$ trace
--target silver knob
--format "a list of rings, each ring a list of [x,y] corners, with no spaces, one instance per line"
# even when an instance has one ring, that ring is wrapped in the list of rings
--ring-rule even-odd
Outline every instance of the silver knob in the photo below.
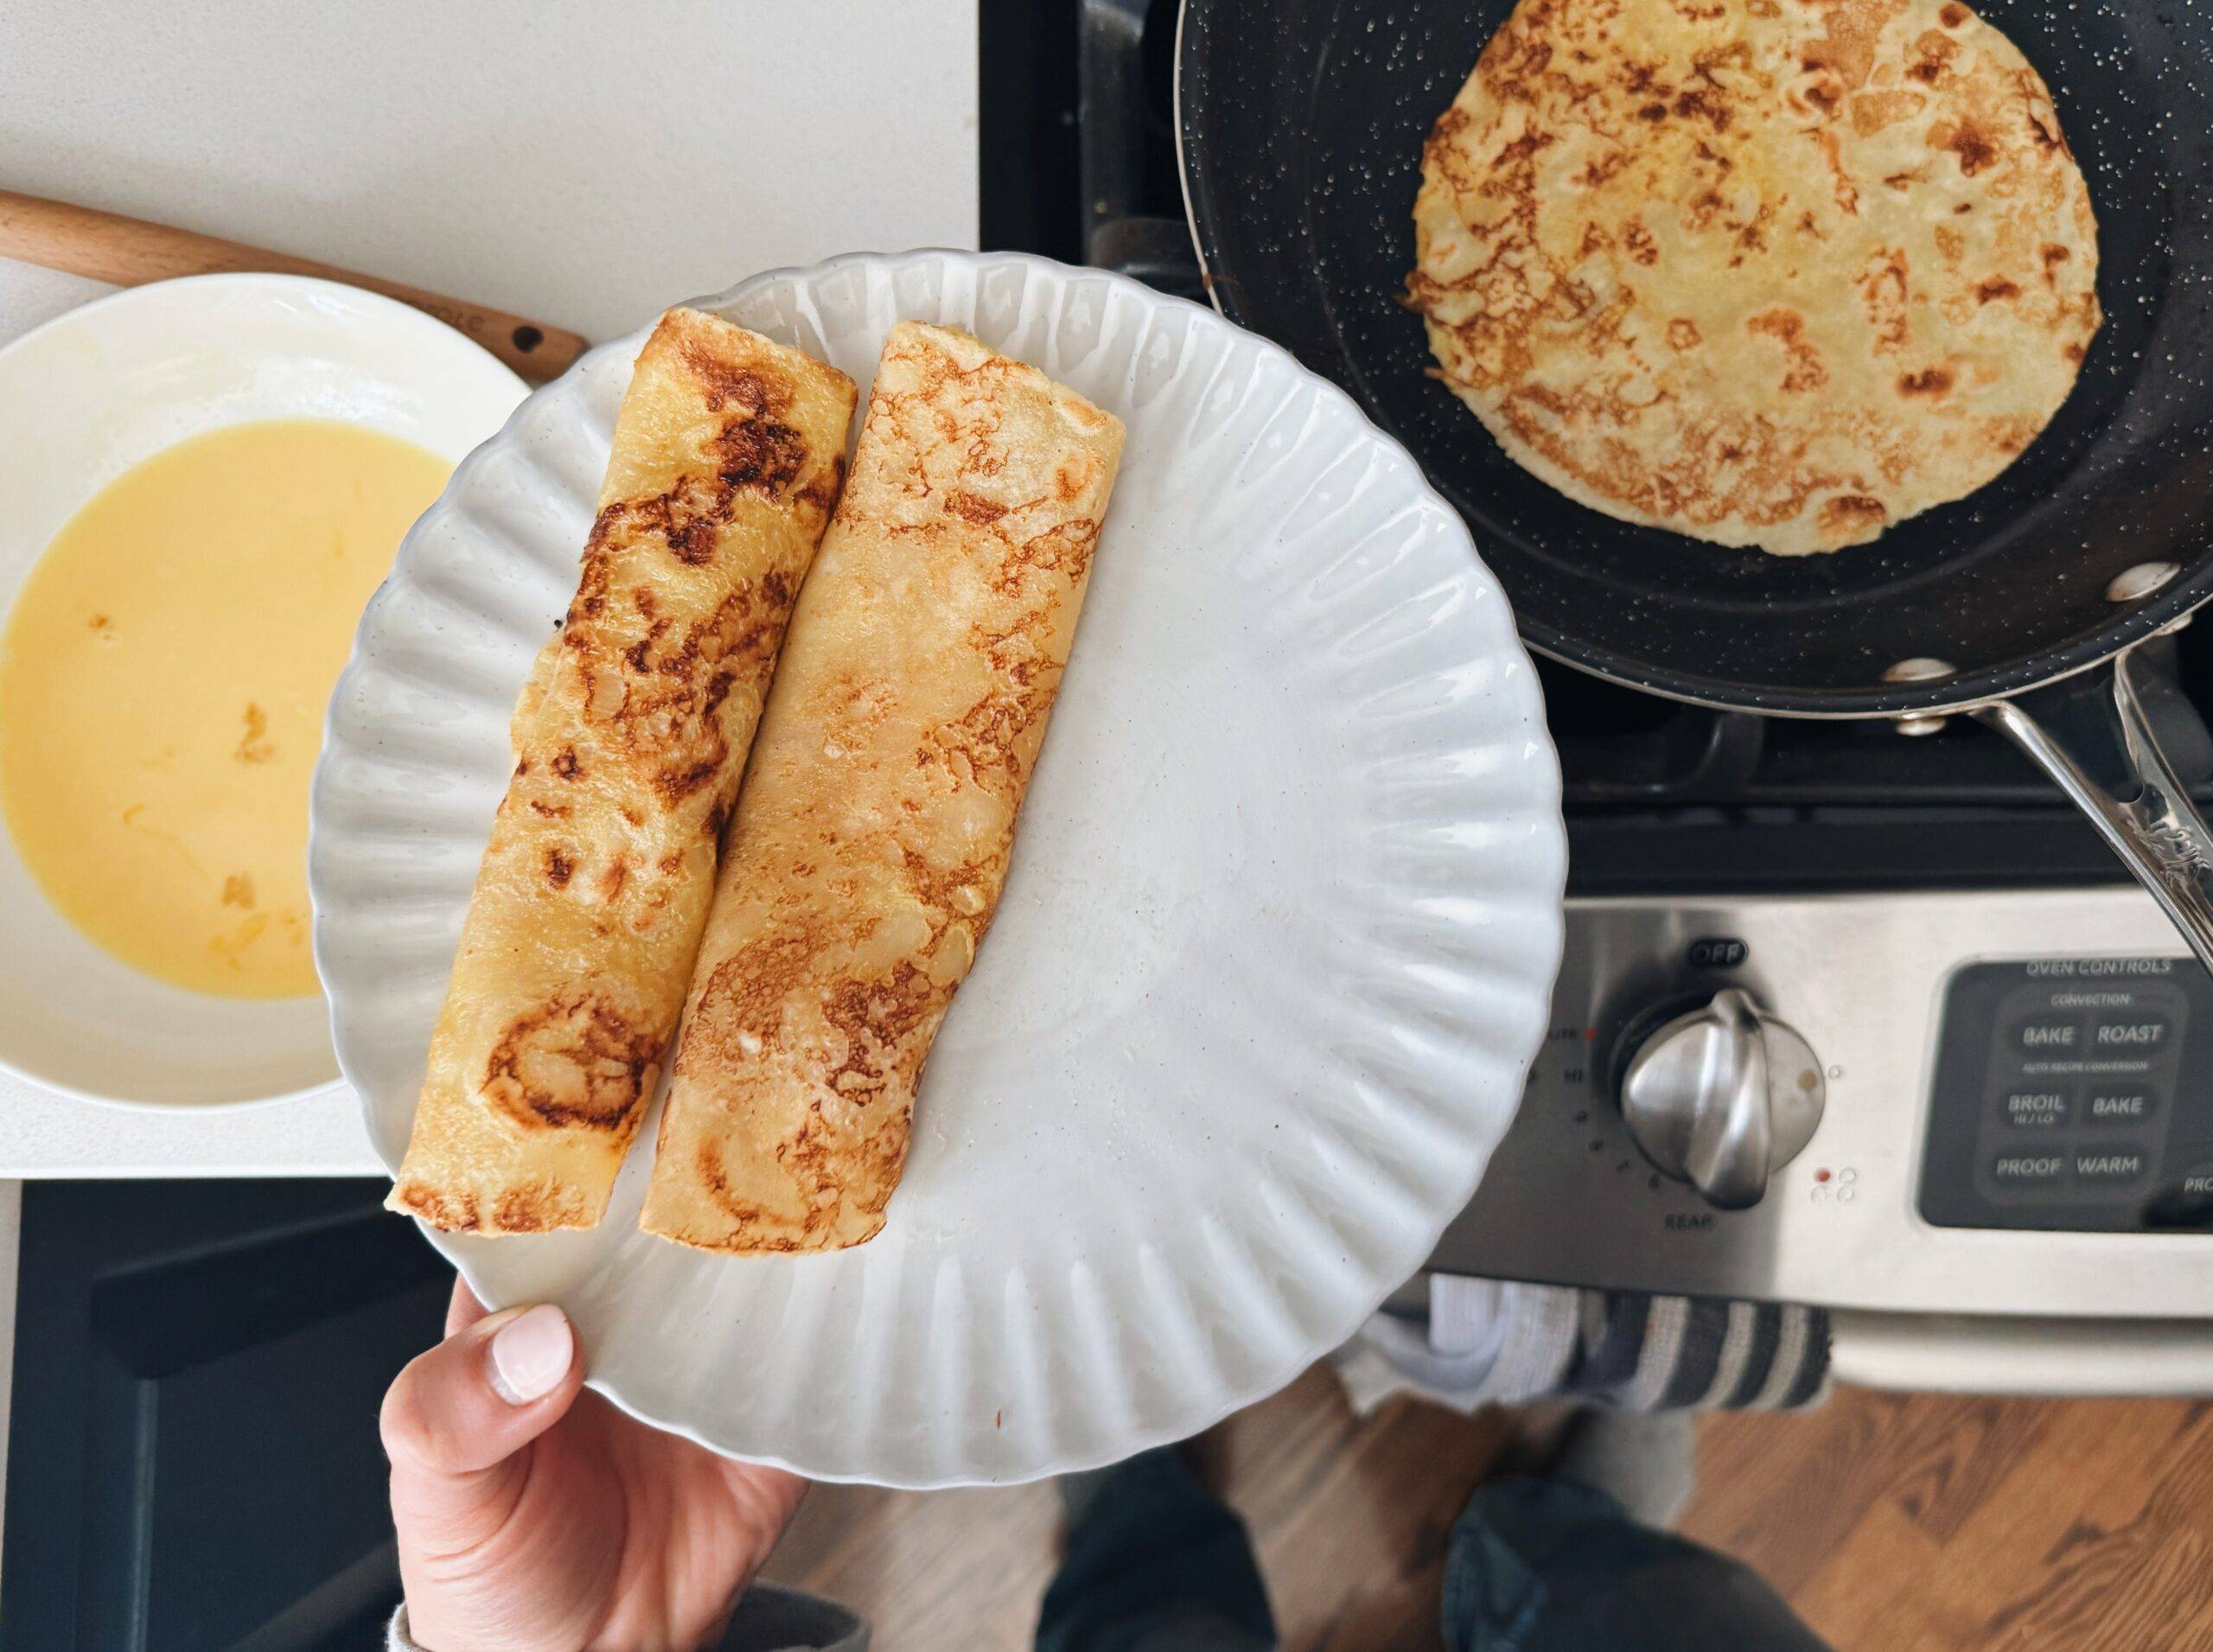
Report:
[[[1765,1014],[1746,992],[1731,987],[1718,993],[1707,1005],[1661,1026],[1645,1041],[1627,1068],[1621,1087],[1621,1107],[1632,1137],[1659,1170],[1696,1187],[1710,1203],[1725,1210],[1746,1209],[1761,1199],[1772,1174],[1803,1150],[1821,1119],[1826,1089],[1818,1060],[1806,1041],[1794,1030]]]

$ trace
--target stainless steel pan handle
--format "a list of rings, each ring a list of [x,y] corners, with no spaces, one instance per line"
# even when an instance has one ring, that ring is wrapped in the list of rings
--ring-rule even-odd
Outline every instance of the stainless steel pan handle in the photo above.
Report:
[[[2156,669],[2141,657],[2140,646],[2122,651],[2109,665],[2022,695],[1973,709],[1973,716],[2000,730],[2039,765],[2091,819],[2116,852],[2159,903],[2207,969],[2213,970],[2213,835],[2159,742],[2147,706],[2159,685]]]

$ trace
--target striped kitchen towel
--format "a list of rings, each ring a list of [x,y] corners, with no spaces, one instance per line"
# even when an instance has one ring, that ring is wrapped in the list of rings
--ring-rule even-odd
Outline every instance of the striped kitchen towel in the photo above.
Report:
[[[1458,1409],[1569,1399],[1635,1411],[1725,1408],[1790,1409],[1814,1404],[1827,1394],[1830,1328],[1826,1311],[1801,1305],[1605,1291],[1430,1274],[1425,1305],[1417,1290],[1373,1317],[1336,1360],[1355,1406],[1364,1413],[1396,1393],[1416,1392]]]

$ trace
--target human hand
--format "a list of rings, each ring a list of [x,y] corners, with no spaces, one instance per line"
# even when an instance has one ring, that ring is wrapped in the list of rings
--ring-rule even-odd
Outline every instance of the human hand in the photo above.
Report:
[[[704,1646],[717,1636],[740,1591],[767,1558],[794,1512],[807,1483],[786,1471],[737,1463],[631,1419],[597,1394],[581,1392],[584,1365],[566,1317],[550,1304],[490,1316],[457,1280],[443,1342],[405,1367],[386,1394],[380,1417],[411,1636],[429,1652],[563,1652],[566,1649]]]

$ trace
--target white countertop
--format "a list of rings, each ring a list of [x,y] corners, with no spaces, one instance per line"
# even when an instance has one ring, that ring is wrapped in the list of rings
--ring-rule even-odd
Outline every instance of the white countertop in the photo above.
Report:
[[[630,330],[672,302],[728,285],[758,270],[858,250],[976,244],[976,9],[972,0],[809,0],[804,6],[664,0],[644,27],[638,9],[603,2],[402,0],[339,9],[253,0],[186,10],[148,0],[16,0],[0,10],[0,99],[9,131],[0,185],[201,230],[497,305],[600,338]],[[353,1095],[342,1084],[292,1102],[226,1111],[122,1110],[76,1100],[0,1073],[0,1177],[379,1174]],[[0,343],[108,290],[97,284],[0,259]]]

